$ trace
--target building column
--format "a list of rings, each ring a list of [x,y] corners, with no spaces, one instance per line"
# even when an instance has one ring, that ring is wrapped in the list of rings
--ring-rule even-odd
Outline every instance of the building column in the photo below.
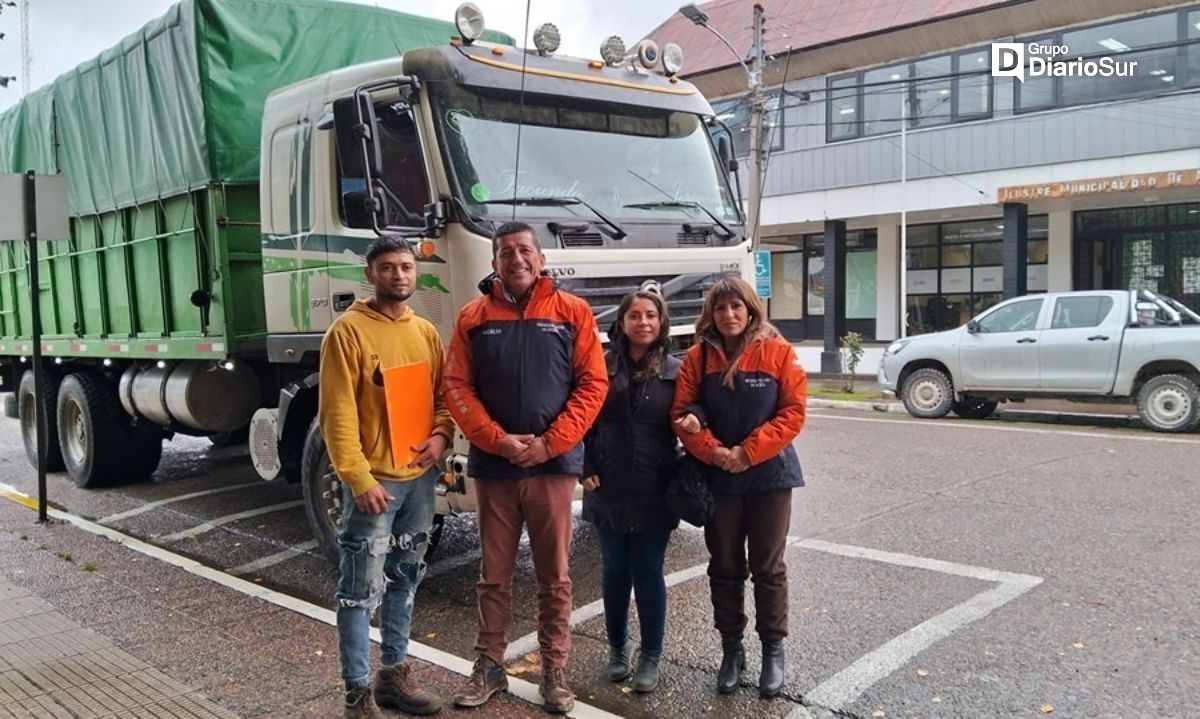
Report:
[[[1048,258],[1048,291],[1053,292],[1073,290],[1073,212],[1069,210],[1057,210],[1049,213],[1048,220],[1049,253]]]
[[[1004,203],[1003,208],[1003,297],[1007,299],[1027,294],[1028,226],[1028,206],[1020,203]]]
[[[824,346],[821,358],[821,370],[823,374],[839,374],[843,371],[839,341],[846,331],[846,222],[841,220],[826,220],[824,228],[824,317],[823,332]]]
[[[876,325],[875,338],[879,341],[888,341],[898,338],[900,322],[903,316],[905,303],[899,296],[899,232],[898,219],[894,222],[886,219],[881,220],[877,228],[876,303]]]

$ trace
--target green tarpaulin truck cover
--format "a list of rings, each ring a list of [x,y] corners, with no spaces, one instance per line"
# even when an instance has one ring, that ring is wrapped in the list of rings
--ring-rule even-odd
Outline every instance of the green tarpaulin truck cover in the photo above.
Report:
[[[169,196],[214,182],[257,183],[261,118],[266,97],[276,89],[337,68],[392,56],[412,48],[447,42],[455,32],[452,23],[367,6],[329,0],[186,0],[105,52],[31,94],[0,117],[0,172],[62,173],[68,176],[71,214],[93,214]],[[511,43],[510,37],[490,32],[485,39]]]

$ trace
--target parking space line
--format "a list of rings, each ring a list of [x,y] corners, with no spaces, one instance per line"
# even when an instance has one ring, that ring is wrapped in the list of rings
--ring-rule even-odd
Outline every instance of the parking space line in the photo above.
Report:
[[[112,514],[95,521],[101,524],[108,524],[137,515],[168,504],[206,496],[254,487],[262,486],[264,481],[253,482],[224,486],[212,489],[193,492],[181,495],[148,502],[132,509]]]
[[[537,633],[532,632],[510,643],[505,654],[505,661],[512,661],[538,648]],[[577,608],[572,613],[570,619],[570,627],[572,632],[577,625],[603,614],[603,600],[601,599]],[[671,573],[664,578],[668,588],[706,574],[708,562]]]
[[[310,540],[279,552],[226,570],[229,574],[242,575],[260,570],[308,553],[317,548],[319,543],[315,540]]]
[[[336,612],[320,606],[231,575],[165,549],[148,543],[114,529],[57,509],[50,509],[49,514],[55,518],[68,522],[85,531],[111,540],[141,554],[164,562],[248,596],[253,597],[331,626],[336,626]],[[410,639],[409,646],[410,656],[463,676],[470,676],[474,662]],[[543,705],[538,685],[509,675],[509,694],[534,705]],[[619,716],[576,699],[571,716],[580,719],[623,719]],[[0,496],[5,496],[29,507],[29,496],[0,482]],[[371,637],[377,644],[380,640],[379,629],[371,628]]]
[[[843,709],[874,684],[894,672],[921,652],[965,626],[984,617],[1042,583],[1042,577],[1015,573],[921,557],[811,539],[803,540],[796,539],[789,542],[792,547],[937,572],[997,583],[994,587],[986,590],[910,629],[863,656],[804,695],[805,702],[836,710]],[[790,713],[788,719],[811,716],[801,707]]]
[[[304,504],[303,499],[286,502],[257,508],[209,520],[197,526],[171,534],[154,538],[162,542],[173,542],[192,538],[230,523],[245,519],[301,506]]]
[[[1200,440],[1164,436],[1152,434],[1145,435],[1095,431],[1089,432],[1043,428],[999,426],[997,421],[975,420],[946,420],[896,419],[870,416],[864,417],[854,417],[815,411],[810,414],[823,420],[827,419],[854,422],[918,425],[922,427],[967,430],[984,430],[994,432],[1049,434],[1057,436],[1071,436],[1095,439],[1200,445]]]

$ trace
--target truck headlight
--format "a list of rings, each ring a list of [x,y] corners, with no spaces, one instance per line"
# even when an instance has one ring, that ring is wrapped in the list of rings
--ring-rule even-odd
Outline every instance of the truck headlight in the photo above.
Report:
[[[890,356],[895,355],[902,351],[912,340],[897,340],[888,345],[884,352],[884,356]]]

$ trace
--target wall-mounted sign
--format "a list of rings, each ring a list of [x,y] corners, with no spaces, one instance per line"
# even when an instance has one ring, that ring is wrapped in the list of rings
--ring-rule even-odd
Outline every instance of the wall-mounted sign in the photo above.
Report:
[[[1200,187],[1200,168],[1174,171],[1128,175],[1057,182],[1002,187],[997,190],[999,203],[1034,201],[1177,188]]]

